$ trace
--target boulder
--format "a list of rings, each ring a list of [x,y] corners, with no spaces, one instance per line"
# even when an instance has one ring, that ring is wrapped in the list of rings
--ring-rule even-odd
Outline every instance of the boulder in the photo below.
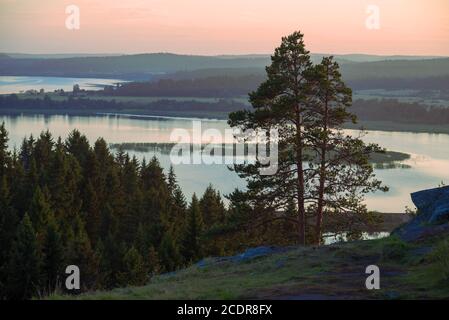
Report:
[[[449,186],[448,186],[420,191],[411,194],[412,201],[418,209],[418,215],[408,223],[392,232],[405,241],[415,241],[427,237],[449,231]]]
[[[294,247],[287,247],[265,246],[260,246],[258,247],[250,248],[246,250],[240,254],[232,256],[222,257],[213,257],[204,259],[195,264],[199,268],[203,268],[212,265],[229,262],[234,263],[240,263],[249,261],[260,257],[264,257],[270,255],[278,253],[285,252],[292,249]]]

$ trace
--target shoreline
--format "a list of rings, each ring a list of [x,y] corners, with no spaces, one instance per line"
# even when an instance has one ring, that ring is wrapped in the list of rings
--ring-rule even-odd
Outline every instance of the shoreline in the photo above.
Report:
[[[214,121],[227,122],[228,113],[217,111],[206,112],[185,110],[181,111],[165,111],[157,110],[150,112],[140,112],[136,110],[132,110],[132,112],[123,112],[123,110],[112,110],[105,112],[105,110],[65,110],[43,109],[39,110],[25,109],[21,110],[13,109],[0,109],[1,116],[94,116],[102,117],[105,116],[110,116],[130,118],[147,119],[184,120]],[[342,129],[358,130],[362,129],[366,131],[378,131],[408,133],[449,134],[449,126],[442,125],[420,124],[412,124],[387,121],[365,121],[361,120],[356,124],[346,123]]]

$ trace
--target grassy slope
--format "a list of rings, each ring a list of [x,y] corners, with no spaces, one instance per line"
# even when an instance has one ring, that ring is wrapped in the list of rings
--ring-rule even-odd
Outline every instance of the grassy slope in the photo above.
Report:
[[[243,263],[221,262],[215,259],[207,259],[206,266],[201,268],[195,265],[175,273],[154,277],[148,285],[141,287],[132,287],[115,289],[111,291],[96,292],[79,295],[78,299],[232,299],[237,298],[252,299],[408,299],[449,298],[449,280],[443,280],[445,266],[447,267],[449,251],[449,241],[442,245],[441,239],[414,244],[406,244],[393,237],[369,241],[361,241],[316,248],[292,248],[285,252],[257,258]],[[371,264],[379,265],[381,276],[381,289],[369,291],[365,287],[365,267]],[[51,299],[65,299],[74,297],[53,295]],[[435,258],[434,247],[438,247],[439,258]]]

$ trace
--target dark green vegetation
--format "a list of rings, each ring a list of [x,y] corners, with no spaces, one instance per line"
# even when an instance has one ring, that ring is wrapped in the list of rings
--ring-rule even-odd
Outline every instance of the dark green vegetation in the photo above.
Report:
[[[2,124],[0,133],[0,298],[22,299],[45,296],[55,291],[63,290],[65,266],[73,264],[79,266],[82,276],[82,291],[114,288],[118,286],[143,285],[155,275],[185,267],[205,256],[216,256],[236,253],[250,246],[269,245],[294,245],[297,241],[296,230],[290,225],[276,220],[277,213],[272,211],[260,212],[241,201],[239,191],[234,192],[228,209],[224,207],[220,194],[210,186],[199,199],[195,195],[189,205],[177,184],[174,172],[164,173],[157,160],[139,162],[122,151],[112,154],[103,138],[98,140],[91,147],[85,136],[74,130],[65,141],[53,138],[49,132],[43,132],[39,137],[24,139],[20,150],[9,151],[7,133]],[[360,235],[354,226],[355,238]],[[267,221],[271,223],[259,223],[259,219]]]
[[[210,186],[199,200],[194,196],[189,206],[176,182],[175,173],[171,170],[166,176],[155,157],[148,162],[139,162],[122,152],[111,154],[105,141],[99,138],[91,147],[86,138],[77,131],[73,131],[65,141],[54,140],[49,132],[44,132],[36,139],[32,137],[24,140],[19,151],[9,152],[7,133],[2,124],[0,133],[0,298],[23,299],[47,295],[63,286],[64,272],[66,265],[77,265],[83,275],[82,290],[144,284],[154,274],[171,271],[197,260],[204,255],[217,255],[232,252],[240,247],[240,243],[228,244],[218,238],[204,239],[206,232],[227,221],[229,215],[223,204],[220,194]]]
[[[449,241],[448,237],[428,239],[413,243],[406,243],[394,237],[389,237],[384,239],[337,244],[323,247],[289,247],[274,253],[240,262],[215,258],[208,258],[202,263],[171,274],[154,277],[146,286],[121,288],[110,291],[91,292],[76,297],[80,299],[302,299],[449,299]],[[365,269],[370,263],[380,267],[380,290],[367,290],[365,286]],[[68,299],[73,297],[53,294],[50,299]]]
[[[171,150],[175,145],[175,143],[118,143],[110,144],[110,148],[113,149],[126,151],[149,152],[159,152],[162,154],[170,154]],[[410,159],[410,155],[405,153],[392,151],[384,151],[382,152],[378,152],[371,154],[369,159],[370,163],[387,168],[390,165],[397,165],[399,162]],[[224,144],[220,146],[224,153],[226,149],[229,149],[233,148],[233,145],[229,144]],[[192,153],[194,151],[193,144],[190,144],[190,149]],[[206,145],[202,145],[201,147],[202,151]],[[311,153],[311,150],[306,152]],[[220,147],[218,144],[217,147]]]
[[[195,117],[208,118],[227,118],[229,112],[239,110],[246,105],[233,100],[225,99],[218,99],[214,102],[204,101],[198,101],[192,98],[180,100],[172,99],[164,99],[147,102],[113,99],[111,100],[107,99],[83,97],[75,98],[70,97],[61,99],[46,97],[40,98],[22,99],[15,95],[2,95],[0,98],[0,113],[14,115],[24,113],[52,115],[52,114],[89,115],[95,115],[99,113],[110,113],[159,116]]]

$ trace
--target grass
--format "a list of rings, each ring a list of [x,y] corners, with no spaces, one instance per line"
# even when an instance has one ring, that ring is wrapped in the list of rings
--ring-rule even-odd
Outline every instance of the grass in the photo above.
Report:
[[[294,247],[285,252],[270,255],[239,263],[227,261],[221,262],[212,258],[207,259],[204,267],[192,266],[174,273],[154,277],[147,286],[120,288],[109,291],[91,292],[75,296],[52,295],[49,299],[207,299],[289,299],[315,297],[331,299],[378,299],[449,298],[448,274],[447,267],[449,252],[448,239],[444,239],[439,242],[407,244],[394,237],[389,237],[383,239],[351,242],[321,247]],[[365,268],[371,264],[378,265],[381,271],[381,290],[366,290],[365,285]]]

